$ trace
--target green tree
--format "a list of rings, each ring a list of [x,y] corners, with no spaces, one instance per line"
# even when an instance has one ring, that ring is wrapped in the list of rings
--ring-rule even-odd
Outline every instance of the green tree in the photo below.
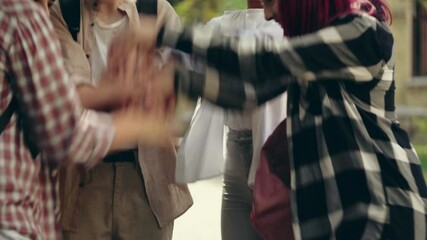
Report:
[[[205,22],[216,16],[221,15],[224,10],[229,10],[244,9],[246,6],[246,0],[176,0],[179,1],[174,4],[175,9],[181,18],[184,24],[188,24],[194,22]],[[171,3],[174,1],[170,1]]]

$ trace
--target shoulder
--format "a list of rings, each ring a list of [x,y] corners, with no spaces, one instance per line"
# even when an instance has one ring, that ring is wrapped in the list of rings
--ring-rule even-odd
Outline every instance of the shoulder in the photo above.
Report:
[[[54,16],[62,16],[61,8],[60,5],[59,0],[53,2],[49,9],[50,11],[51,17]]]
[[[160,25],[163,25],[164,23],[168,23],[177,27],[181,26],[180,25],[180,19],[179,17],[170,3],[166,0],[157,0],[158,2],[158,19],[160,23]]]
[[[177,15],[174,9],[170,3],[166,0],[157,0],[158,2],[158,11],[159,15],[163,13],[167,15]]]
[[[210,20],[205,24],[208,26],[219,26],[221,22],[224,17],[225,16],[218,16],[216,17],[215,17]]]
[[[350,14],[338,18],[331,23],[330,25],[339,28],[341,28],[341,26],[350,26],[357,32],[362,32],[367,30],[374,31],[381,30],[385,30],[391,33],[386,23],[381,22],[376,19],[376,18],[371,16],[367,14]]]
[[[273,21],[263,21],[265,22],[261,22],[259,27],[256,28],[261,30],[259,31],[263,34],[270,35],[273,37],[283,38],[284,37],[283,28],[277,22]]]
[[[50,12],[50,18],[54,26],[56,27],[59,25],[66,25],[65,20],[64,20],[62,12],[61,7],[58,0],[51,5],[51,6],[49,10]]]
[[[333,34],[340,37],[340,41],[345,42],[348,46],[350,45],[354,47],[362,44],[373,44],[376,51],[386,60],[390,59],[393,51],[394,39],[393,35],[387,23],[378,21],[377,19],[367,14],[352,14],[339,18],[332,23],[330,27],[319,31],[319,34],[322,39],[327,39],[330,41]]]
[[[59,45],[57,44],[56,35],[54,34],[53,27],[46,11],[32,0],[4,0],[0,12],[0,26],[1,31],[0,36],[2,48],[7,49],[8,54],[19,56],[19,59],[27,61],[35,58],[36,54],[45,53],[43,54],[54,53]],[[3,25],[7,22],[7,26]]]
[[[4,0],[1,7],[0,12],[9,14],[11,17],[15,17],[20,14],[29,15],[35,14],[38,12],[42,11],[41,7],[37,5],[34,1],[28,0]]]
[[[2,24],[2,28],[6,28],[10,31],[16,31],[21,32],[25,36],[43,32],[52,29],[51,23],[46,12],[37,4],[31,0],[4,0],[1,7],[0,12],[0,21]],[[3,24],[7,23],[7,25]]]
[[[166,0],[157,0],[158,4],[158,8],[160,12],[162,10],[167,11],[171,11],[175,12],[173,8],[170,3]]]
[[[158,16],[163,16],[170,17],[177,16],[176,12],[175,11],[171,4],[166,0],[156,0],[157,2],[157,8]],[[130,5],[136,9],[136,3],[138,0],[123,0],[125,1],[122,3]],[[143,0],[139,0],[140,1],[142,1]]]
[[[32,0],[4,0],[0,11],[2,15],[9,17],[7,18],[20,24],[24,24],[25,25],[32,22],[37,21],[45,22],[48,18],[47,19],[47,15],[41,7]]]
[[[351,14],[340,17],[336,19],[328,26],[314,33],[323,39],[330,41],[334,40],[335,41],[348,42],[354,40],[360,39],[369,40],[379,40],[377,37],[387,39],[392,38],[392,34],[388,27],[385,23],[380,22],[375,18],[366,14]]]

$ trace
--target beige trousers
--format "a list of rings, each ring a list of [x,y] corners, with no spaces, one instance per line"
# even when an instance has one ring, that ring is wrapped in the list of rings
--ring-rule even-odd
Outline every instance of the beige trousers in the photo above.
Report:
[[[89,172],[83,191],[83,201],[79,223],[77,232],[63,232],[64,240],[137,240],[172,240],[173,222],[163,228],[160,228],[154,214],[151,210],[144,187],[144,180],[139,167],[139,164],[130,162],[120,162],[116,163],[101,163]]]

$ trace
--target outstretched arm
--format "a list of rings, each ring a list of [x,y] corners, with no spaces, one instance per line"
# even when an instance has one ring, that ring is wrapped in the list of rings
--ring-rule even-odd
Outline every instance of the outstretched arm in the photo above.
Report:
[[[156,116],[146,115],[137,110],[131,110],[121,113],[117,113],[112,117],[92,111],[84,111],[80,103],[73,84],[66,71],[61,56],[60,47],[51,24],[45,13],[33,3],[29,3],[26,7],[26,18],[14,18],[10,20],[10,31],[13,32],[13,37],[5,39],[2,46],[7,54],[7,59],[11,59],[9,68],[14,94],[18,100],[18,108],[24,119],[25,124],[31,127],[31,133],[37,141],[36,144],[43,153],[43,160],[55,162],[62,164],[73,163],[80,163],[90,167],[97,163],[108,151],[112,151],[136,144],[141,139],[154,144],[160,144],[167,136],[166,122]],[[147,124],[140,124],[146,120]]]
[[[382,69],[390,58],[393,41],[392,35],[384,25],[373,18],[365,15],[361,16],[350,15],[339,20],[333,25],[317,32],[292,39],[288,41],[269,38],[255,38],[250,36],[228,37],[214,34],[214,30],[201,26],[180,30],[163,28],[158,37],[158,44],[172,47],[193,54],[206,61],[208,68],[204,74],[195,73],[185,69],[181,69],[177,77],[183,91],[193,96],[199,95],[225,107],[242,108],[262,103],[276,96],[285,89],[290,82],[298,80],[304,81],[344,80],[366,82],[384,74]]]

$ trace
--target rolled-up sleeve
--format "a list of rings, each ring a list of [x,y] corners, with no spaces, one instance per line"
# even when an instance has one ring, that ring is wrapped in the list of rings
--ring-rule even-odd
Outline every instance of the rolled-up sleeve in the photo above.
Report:
[[[71,81],[65,69],[59,44],[50,21],[40,8],[34,6],[30,17],[23,19],[17,18],[13,25],[13,35],[8,48],[8,56],[10,60],[10,70],[12,77],[11,81],[15,96],[18,100],[19,110],[23,117],[25,125],[30,126],[31,134],[42,153],[42,160],[56,162],[61,164],[74,163],[81,163],[91,167],[106,154],[111,144],[115,134],[115,129],[109,116],[91,111],[84,111],[79,101],[74,85]]]

